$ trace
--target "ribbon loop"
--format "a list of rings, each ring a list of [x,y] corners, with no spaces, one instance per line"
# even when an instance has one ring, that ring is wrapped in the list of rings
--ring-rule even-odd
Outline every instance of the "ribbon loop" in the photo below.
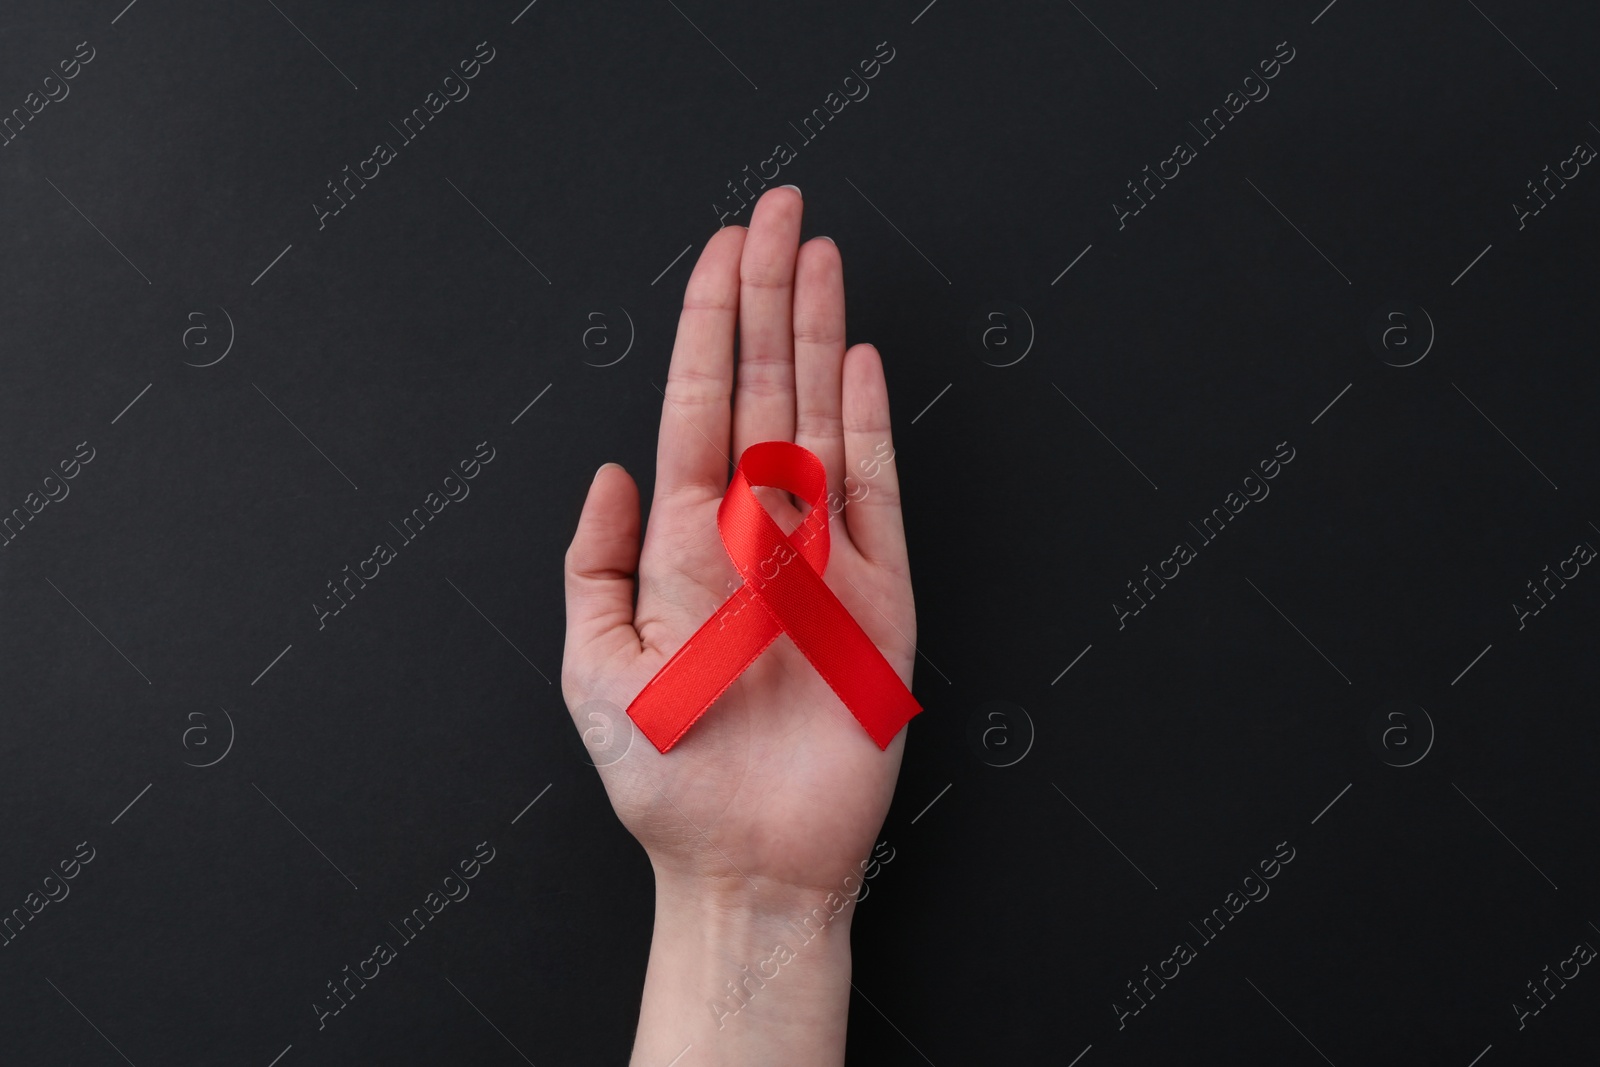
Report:
[[[752,444],[741,456],[717,514],[722,543],[744,582],[665,664],[627,708],[629,715],[660,752],[667,752],[727,688],[782,633],[786,633],[882,750],[921,708],[892,667],[823,580],[830,551],[826,474],[820,459],[804,447],[782,440]],[[784,534],[753,493],[757,485],[787,490],[812,506],[792,534]]]

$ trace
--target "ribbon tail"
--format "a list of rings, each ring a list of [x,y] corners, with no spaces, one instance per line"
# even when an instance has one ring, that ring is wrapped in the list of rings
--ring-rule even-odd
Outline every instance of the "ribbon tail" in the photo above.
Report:
[[[668,752],[743,672],[781,633],[769,614],[759,610],[743,610],[742,591],[729,599],[681,646],[627,707],[627,714],[660,753]]]
[[[869,734],[880,749],[885,749],[907,723],[923,709],[886,658],[818,574],[798,560],[774,582],[757,599]]]

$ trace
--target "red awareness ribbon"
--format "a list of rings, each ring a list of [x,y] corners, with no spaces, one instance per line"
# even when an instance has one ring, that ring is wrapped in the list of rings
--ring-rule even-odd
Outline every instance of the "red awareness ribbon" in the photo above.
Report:
[[[826,473],[819,458],[804,447],[783,440],[753,444],[742,454],[718,511],[718,527],[725,549],[744,582],[659,671],[630,704],[626,712],[660,752],[666,753],[780,634],[785,632],[882,750],[886,748],[908,721],[923,709],[876,646],[823,580],[830,550]],[[786,536],[752,492],[754,486],[775,486],[811,503],[811,510],[794,532]]]

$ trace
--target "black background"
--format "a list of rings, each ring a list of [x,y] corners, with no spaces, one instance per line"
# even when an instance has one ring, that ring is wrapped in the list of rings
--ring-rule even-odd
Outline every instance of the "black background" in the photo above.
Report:
[[[33,1],[0,13],[0,112],[8,114],[83,40],[95,57],[0,153],[3,235],[0,509],[7,515],[85,440],[95,457],[0,553],[0,913],[9,914],[84,840],[96,858],[0,952],[0,1062],[26,1064],[622,1063],[630,1047],[651,927],[650,870],[582,758],[560,694],[561,559],[594,468],[617,459],[649,490],[664,377],[684,282],[733,181],[789,141],[809,235],[834,236],[845,258],[850,340],[878,344],[888,369],[919,617],[918,716],[883,839],[896,849],[856,916],[853,1063],[1592,1063],[1599,978],[1586,969],[1519,1031],[1512,1001],[1598,929],[1593,681],[1597,579],[1585,570],[1519,630],[1527,582],[1600,537],[1595,492],[1596,177],[1587,166],[1519,229],[1528,182],[1599,139],[1593,8],[1461,1],[1184,5],[904,3],[350,4]],[[481,840],[497,850],[471,890],[320,1032],[311,1005]],[[313,603],[485,439],[496,459],[368,589],[319,631]],[[324,229],[311,205],[484,40],[493,62]],[[1295,51],[1269,88],[1120,230],[1112,203],[1282,43]],[[1296,458],[1125,627],[1111,605],[1283,441]],[[1210,946],[1189,931],[1283,841],[1295,858]],[[811,144],[790,129],[886,40],[894,58]],[[1199,957],[1120,1030],[1113,1001],[1184,939]],[[1385,748],[1368,735],[1393,700],[1419,707]],[[1410,303],[1390,350],[1368,343],[1371,320]]]

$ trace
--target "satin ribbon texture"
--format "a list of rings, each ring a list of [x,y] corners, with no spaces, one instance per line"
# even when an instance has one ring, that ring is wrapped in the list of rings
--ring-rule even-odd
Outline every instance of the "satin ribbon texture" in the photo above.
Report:
[[[725,549],[744,582],[654,676],[629,705],[627,714],[658,750],[665,754],[781,633],[787,635],[882,750],[922,708],[875,645],[823,580],[830,550],[826,473],[820,460],[807,448],[781,440],[750,445],[742,454],[718,510],[718,527]],[[757,485],[782,489],[812,504],[804,522],[786,536],[752,492]]]

